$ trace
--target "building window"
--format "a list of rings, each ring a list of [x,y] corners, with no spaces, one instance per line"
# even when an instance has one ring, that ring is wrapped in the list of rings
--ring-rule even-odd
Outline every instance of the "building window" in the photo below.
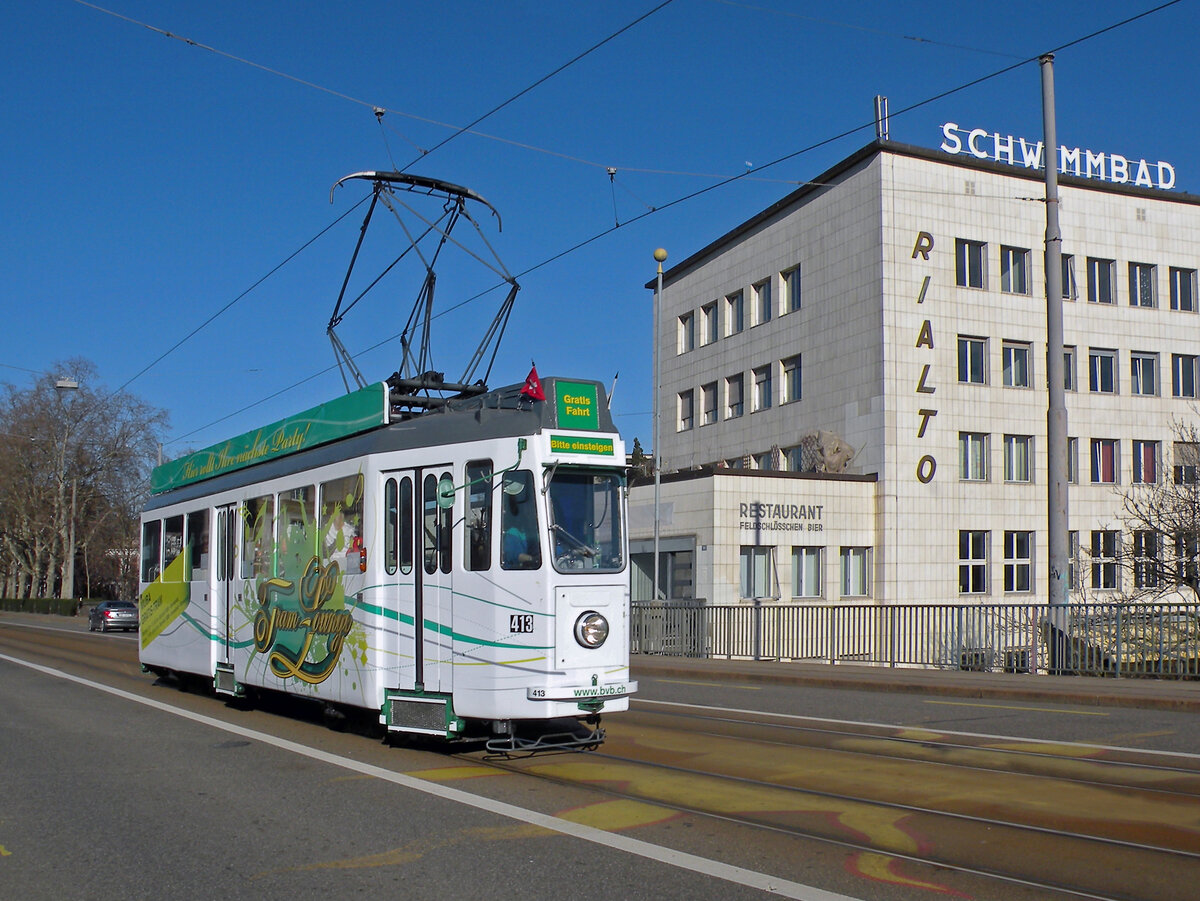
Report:
[[[1153,531],[1135,531],[1133,534],[1134,584],[1136,588],[1158,588],[1160,568],[1160,542],[1159,535]]]
[[[822,596],[821,558],[822,554],[822,547],[792,547],[792,596],[799,598],[813,598]]]
[[[1194,532],[1184,532],[1175,536],[1176,564],[1176,577],[1179,582],[1195,586],[1200,575],[1200,537]]]
[[[1117,385],[1117,354],[1116,350],[1091,349],[1089,353],[1089,390],[1094,393],[1116,393]]]
[[[753,286],[755,309],[755,324],[764,324],[771,320],[773,312],[771,281],[766,280]]]
[[[961,239],[956,239],[956,285],[963,287],[980,288],[985,287],[985,277],[986,243],[978,242]]]
[[[718,304],[714,301],[701,307],[702,340],[704,345],[716,343],[720,337],[719,324],[719,311]]]
[[[781,273],[781,281],[783,292],[781,307],[783,313],[795,312],[801,308],[801,270],[799,265],[791,269]]]
[[[1171,267],[1169,271],[1170,275],[1170,306],[1172,310],[1191,312],[1196,312],[1196,300],[1197,270],[1175,267]]]
[[[682,355],[695,349],[695,313],[689,312],[678,317],[678,333],[677,352]]]
[[[1026,388],[1030,387],[1029,363],[1030,355],[1030,345],[1025,343],[1005,343],[1002,348],[1003,378],[1003,386],[1010,387]]]
[[[1001,272],[1001,291],[1005,293],[1022,294],[1029,294],[1028,270],[1029,250],[1020,248],[1001,246],[1000,252]]]
[[[1078,296],[1078,291],[1074,263],[1074,256],[1069,254],[1061,254],[1062,283],[1061,286],[1063,299],[1071,301],[1075,301]]]
[[[1115,304],[1115,287],[1113,273],[1115,265],[1115,261],[1107,259],[1091,258],[1087,259],[1088,275],[1088,303]]]
[[[960,479],[968,481],[986,481],[988,477],[987,470],[987,453],[988,435],[984,433],[959,432]]]
[[[1152,264],[1130,262],[1128,266],[1130,295],[1130,305],[1135,306],[1152,308],[1156,306],[1156,267]]]
[[[1069,347],[1064,347],[1064,391],[1077,391],[1076,368],[1075,362],[1076,356],[1076,349],[1073,345]]]
[[[734,419],[742,416],[744,411],[744,373],[739,373],[725,379],[726,397],[726,419]]]
[[[1068,584],[1069,590],[1078,590],[1082,588],[1082,575],[1080,535],[1079,531],[1068,531],[1069,554],[1068,575]]]
[[[960,383],[985,384],[986,339],[958,336],[958,379]]]
[[[774,454],[773,450],[768,452],[752,455],[752,468],[761,471],[775,471]]]
[[[1072,484],[1077,484],[1079,480],[1079,463],[1078,446],[1079,442],[1077,437],[1068,437],[1067,442],[1067,481]]]
[[[678,398],[678,416],[677,431],[687,431],[692,429],[694,425],[694,399],[693,390],[689,390],[679,393]]]
[[[1004,457],[1005,481],[1014,482],[1031,482],[1030,469],[1030,452],[1032,437],[1019,435],[1004,435]]]
[[[789,403],[801,400],[801,355],[795,355],[781,361],[782,379],[782,403]]]
[[[1200,473],[1200,444],[1193,442],[1174,442],[1172,450],[1172,458],[1173,468],[1172,473],[1174,485],[1190,485],[1197,484]]]
[[[800,472],[804,471],[803,465],[804,455],[802,446],[797,445],[783,449],[783,463],[785,471],[796,472]]]
[[[968,531],[964,530],[959,532],[959,594],[983,594],[987,592],[987,557],[988,531]]]
[[[1133,482],[1139,484],[1157,484],[1157,463],[1159,455],[1159,442],[1153,441],[1134,440],[1132,444],[1133,450]]]
[[[1118,461],[1118,439],[1091,439],[1091,482],[1097,484],[1113,484],[1117,483]]]
[[[1119,534],[1116,530],[1100,530],[1091,532],[1091,556],[1092,560],[1091,587],[1095,589],[1114,589],[1118,587],[1117,574],[1117,557]]]
[[[753,369],[754,385],[754,412],[769,409],[772,404],[772,366],[770,364]]]
[[[1135,395],[1153,396],[1158,394],[1157,363],[1157,354],[1140,352],[1132,352],[1131,357],[1131,370],[1132,392]]]
[[[1196,387],[1197,356],[1185,354],[1172,354],[1172,392],[1174,397],[1194,398],[1197,396]]]
[[[868,596],[870,591],[869,570],[869,547],[842,547],[840,551],[841,589],[841,597],[863,597]]]
[[[738,291],[726,297],[726,319],[727,335],[733,335],[742,332],[745,326],[744,311],[744,295],[742,291]]]
[[[1005,531],[1004,536],[1005,547],[1004,590],[1009,593],[1028,592],[1032,591],[1032,565],[1033,533],[1029,531]]]
[[[701,390],[702,396],[702,425],[714,424],[718,418],[717,382],[712,382],[702,386]]]
[[[740,585],[741,597],[746,599],[771,597],[771,546],[742,546],[740,553]]]

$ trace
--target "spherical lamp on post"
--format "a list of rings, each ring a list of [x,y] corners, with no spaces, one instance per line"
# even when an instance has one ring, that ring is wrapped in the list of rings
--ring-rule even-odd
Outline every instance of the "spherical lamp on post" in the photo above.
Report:
[[[654,342],[653,353],[653,457],[654,481],[654,520],[652,601],[657,602],[659,598],[660,542],[660,482],[661,460],[660,425],[660,329],[663,270],[662,264],[668,257],[665,249],[659,248],[654,251],[653,256],[657,263],[657,280],[655,296],[653,323]]]

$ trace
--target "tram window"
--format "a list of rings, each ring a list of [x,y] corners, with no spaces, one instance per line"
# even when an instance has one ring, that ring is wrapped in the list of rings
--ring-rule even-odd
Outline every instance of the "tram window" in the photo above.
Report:
[[[359,572],[359,560],[357,556],[363,549],[363,478],[361,474],[321,483],[321,515],[322,555],[326,561],[337,561],[344,573],[351,568],[346,564],[352,564],[353,571]],[[347,559],[352,552],[356,556],[352,561]]]
[[[440,568],[443,573],[449,573],[452,565],[451,553],[452,541],[452,509],[439,507],[438,526],[439,548],[439,560]],[[453,477],[450,472],[444,472],[440,480],[449,480]]]
[[[539,538],[536,503],[537,493],[534,489],[532,473],[526,470],[518,470],[504,474],[501,489],[501,524],[502,540],[501,567],[507,570],[529,570],[541,568],[541,546]]]
[[[272,549],[274,509],[274,495],[247,499],[242,506],[243,529],[241,577],[245,579],[272,575],[273,561]]]
[[[162,524],[160,520],[144,522],[142,532],[141,565],[141,582],[152,582],[157,579],[160,572],[161,560],[161,536]]]
[[[464,523],[464,540],[468,549],[467,568],[472,571],[482,571],[490,569],[491,557],[492,485],[492,461],[470,461],[466,467],[468,507]]]
[[[399,488],[399,566],[401,573],[406,575],[412,572],[414,559],[414,507],[413,484],[411,477],[406,477],[401,480]]]
[[[563,468],[555,472],[549,483],[550,529],[554,552],[553,561],[558,571],[595,570],[613,572],[624,568],[622,510],[621,503],[624,481],[620,473],[600,470],[579,470]]]
[[[311,558],[316,555],[315,487],[306,486],[279,493],[279,507],[276,519],[277,534],[278,562],[276,576],[296,582],[302,577]]]
[[[398,499],[397,495],[398,487],[395,479],[389,479],[385,482],[384,503],[385,510],[384,523],[384,553],[385,571],[391,576],[396,573],[398,564]]]
[[[164,581],[178,582],[183,580],[183,573],[180,567],[171,570],[171,565],[179,556],[183,550],[184,527],[184,517],[180,515],[167,518],[164,522],[163,551],[163,570]],[[187,563],[186,558],[183,563]]]
[[[190,571],[189,581],[207,581],[209,566],[209,510],[205,509],[187,514],[186,531],[186,542],[189,556],[188,567]]]

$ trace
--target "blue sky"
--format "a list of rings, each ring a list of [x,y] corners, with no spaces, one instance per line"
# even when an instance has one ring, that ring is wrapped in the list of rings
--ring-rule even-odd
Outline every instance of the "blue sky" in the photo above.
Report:
[[[872,97],[889,97],[893,140],[936,148],[943,122],[1041,139],[1039,66],[1033,62],[905,113],[900,111],[1157,6],[1122,2],[903,3],[674,0],[480,123],[429,153],[421,153],[650,11],[660,0],[293,2],[145,0],[36,0],[0,8],[1,260],[8,322],[0,341],[0,380],[21,386],[69,357],[91,358],[104,389],[123,387],[170,413],[167,454],[209,444],[329,399],[344,391],[325,332],[362,219],[355,211],[245,296],[235,300],[365,196],[366,182],[329,194],[334,181],[354,171],[398,168],[470,187],[497,207],[504,225],[480,218],[487,240],[522,286],[490,383],[520,382],[534,359],[541,374],[619,380],[612,408],[626,440],[650,445],[652,252],[665,246],[671,266],[871,140]],[[1059,143],[1172,163],[1177,189],[1200,194],[1198,4],[1187,0],[1058,52],[1055,68]],[[353,353],[401,332],[420,278],[403,272],[361,301],[338,330]],[[503,295],[496,290],[436,320],[435,367],[457,378]],[[439,265],[438,306],[444,310],[495,285],[497,278],[463,256]],[[400,230],[386,220],[372,225],[361,273],[402,248]],[[383,379],[397,368],[401,350],[394,340],[356,358],[368,380]],[[227,310],[142,375],[148,364],[227,305]],[[746,177],[682,203],[671,202],[742,172]]]

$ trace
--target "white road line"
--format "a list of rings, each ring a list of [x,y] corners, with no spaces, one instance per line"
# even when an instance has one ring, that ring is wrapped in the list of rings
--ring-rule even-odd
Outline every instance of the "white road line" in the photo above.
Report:
[[[851,721],[781,713],[769,711],[701,705],[633,697],[630,706],[645,705],[676,707],[716,713],[766,716],[780,719],[829,725],[921,731],[949,736],[1049,745],[1058,745],[1064,747],[1154,755],[1200,761],[1200,754],[1118,746],[1114,746],[1017,736],[947,730],[923,725]]]
[[[549,815],[416,778],[225,722],[57,670],[0,653],[0,659],[53,677],[62,679],[201,724],[332,765],[337,766],[445,800],[502,816],[675,867],[800,901],[861,901],[855,898],[750,870],[588,826],[574,823]]]

